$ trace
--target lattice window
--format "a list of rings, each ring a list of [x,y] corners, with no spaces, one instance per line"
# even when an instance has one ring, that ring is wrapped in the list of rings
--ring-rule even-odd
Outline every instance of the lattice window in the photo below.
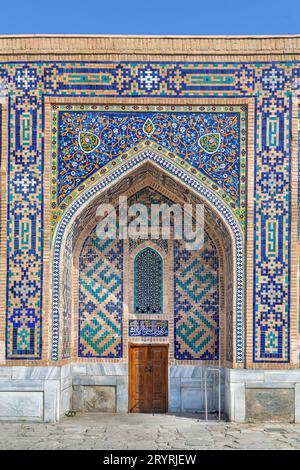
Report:
[[[135,258],[134,265],[134,312],[140,314],[160,314],[163,310],[163,262],[161,256],[156,251],[149,247],[147,247],[138,253]]]

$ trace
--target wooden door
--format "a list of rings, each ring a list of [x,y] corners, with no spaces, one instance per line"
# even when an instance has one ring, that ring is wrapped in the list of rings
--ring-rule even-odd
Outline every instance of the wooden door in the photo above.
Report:
[[[167,345],[130,345],[129,354],[129,411],[139,413],[163,413],[167,411],[167,382],[168,352]]]

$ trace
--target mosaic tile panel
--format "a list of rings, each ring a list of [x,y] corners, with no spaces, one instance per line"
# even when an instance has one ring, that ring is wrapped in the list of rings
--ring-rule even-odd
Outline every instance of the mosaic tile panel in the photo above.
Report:
[[[155,245],[165,253],[167,254],[169,249],[169,243],[167,239],[164,239],[160,237],[160,238],[151,240]],[[134,239],[130,238],[129,241],[129,252],[131,252],[137,249],[144,240],[140,238]]]
[[[63,261],[63,269],[62,292],[62,316],[61,320],[62,326],[62,343],[61,347],[62,353],[62,358],[66,358],[70,357],[71,353],[71,349],[72,317],[73,306],[72,305],[72,260],[73,262],[72,253],[72,239],[70,235],[69,235],[66,241],[64,256]]]
[[[79,357],[122,358],[122,320],[123,298],[123,241],[116,239],[100,240],[94,231],[86,240],[82,249],[79,262],[79,322],[78,353]]]
[[[135,257],[134,264],[134,313],[139,314],[158,314],[163,313],[163,261],[160,255],[156,251],[148,247],[139,252]]]
[[[168,320],[129,320],[128,325],[128,333],[130,337],[168,337]]]
[[[299,185],[300,177],[300,106],[299,104],[298,110],[298,155],[299,155],[298,162],[298,239],[300,239],[300,183]],[[299,98],[299,102],[300,104],[300,80],[299,78],[299,83],[298,85],[299,89],[298,94]]]
[[[57,195],[59,204],[75,189],[90,176],[104,166],[108,162],[135,147],[142,141],[149,139],[187,161],[224,190],[237,204],[240,198],[240,114],[232,112],[188,113],[179,112],[175,113],[139,113],[135,112],[125,113],[120,111],[112,112],[78,111],[71,111],[59,112],[58,121],[59,132],[58,145],[58,184]]]
[[[219,350],[219,262],[216,248],[209,236],[205,233],[205,243],[200,251],[190,251],[186,249],[183,241],[174,239],[174,357],[178,360],[218,360]]]
[[[189,101],[196,97],[209,98],[252,98],[255,104],[255,193],[253,300],[253,361],[265,363],[289,362],[290,358],[290,293],[291,153],[291,140],[292,83],[300,77],[300,68],[297,62],[206,63],[192,62],[179,63],[77,62],[11,62],[0,64],[0,79],[5,85],[7,92],[9,138],[8,183],[7,266],[6,355],[8,359],[40,359],[42,354],[43,264],[44,229],[43,208],[43,184],[45,123],[44,116],[44,97],[65,97],[66,101],[72,101],[72,97],[137,97],[184,97]],[[58,311],[54,310],[54,329],[56,332]],[[56,333],[53,337],[53,350],[58,348]],[[59,294],[58,289],[53,292],[54,305]],[[55,251],[55,265],[60,255]]]
[[[217,192],[235,212],[241,223],[245,223],[246,118],[246,107],[241,105],[237,106],[200,106],[192,108],[198,112],[182,112],[187,107],[176,107],[146,106],[157,112],[135,112],[136,106],[84,106],[58,105],[53,107],[52,116],[52,156],[55,169],[53,173],[52,206],[52,223],[54,227],[59,217],[71,201],[90,184],[94,182],[98,175],[106,171],[111,161],[122,161],[147,146],[162,152],[173,155],[180,162],[185,161],[192,173],[202,175],[202,181]]]

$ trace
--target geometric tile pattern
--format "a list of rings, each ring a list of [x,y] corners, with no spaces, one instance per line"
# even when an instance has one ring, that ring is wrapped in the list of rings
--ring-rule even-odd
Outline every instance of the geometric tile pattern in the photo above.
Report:
[[[128,320],[128,332],[129,336],[134,337],[138,336],[143,337],[168,337],[168,320]]]
[[[43,268],[43,246],[50,241],[44,239],[44,188],[43,184],[44,170],[45,140],[44,97],[65,97],[66,101],[72,101],[72,97],[98,98],[105,97],[143,98],[183,98],[192,103],[193,98],[204,98],[209,103],[211,96],[222,102],[222,98],[252,98],[255,106],[254,219],[253,324],[253,361],[264,363],[290,362],[290,240],[291,216],[291,151],[292,83],[300,77],[300,68],[298,62],[229,62],[217,63],[193,62],[68,62],[62,61],[42,62],[13,62],[0,64],[0,80],[7,84],[8,102],[8,124],[9,134],[8,151],[7,262],[6,355],[8,359],[40,360],[42,353]],[[177,168],[185,168],[185,162],[176,162]],[[55,164],[51,170],[57,175]],[[196,179],[199,172],[194,167]],[[209,188],[217,194],[218,189]],[[52,128],[54,141],[56,135]]]
[[[72,327],[73,323],[72,318],[72,290],[73,290],[71,281],[72,277],[72,267],[73,263],[72,250],[72,240],[71,236],[68,236],[66,242],[63,257],[62,280],[62,349],[61,354],[62,358],[66,358],[70,357],[71,353],[71,349]]]
[[[159,205],[166,204],[170,206],[174,203],[171,200],[162,194],[155,190],[150,187],[145,187],[137,192],[133,195],[128,198],[128,205],[130,208],[133,204],[140,203],[147,207],[148,217],[148,223],[150,226],[151,218],[151,204],[155,204]],[[129,216],[129,222],[134,219],[134,215],[130,218]],[[172,216],[171,218],[171,225],[172,223]],[[132,239],[133,242],[136,239]],[[146,219],[144,222],[147,223]],[[140,215],[143,216],[143,214]]]
[[[169,244],[167,239],[164,239],[160,237],[161,238],[155,239],[151,239],[151,242],[157,245],[163,252],[167,254],[169,249]],[[137,239],[130,238],[129,241],[129,251],[130,253],[138,247],[143,241],[141,238],[137,238]]]
[[[299,157],[298,162],[298,239],[300,239],[300,183],[299,185],[300,177],[300,106],[299,104],[298,110],[298,153]],[[298,84],[298,90],[299,102],[300,104],[300,78]]]
[[[156,191],[152,190],[149,186],[139,191],[129,198],[127,202],[129,207],[136,203],[143,204],[147,209],[147,214],[148,214],[146,219],[143,218],[143,223],[149,227],[151,223],[151,204],[163,205],[162,204],[172,205],[172,201]],[[152,238],[150,241],[167,254],[169,249],[169,243],[168,239],[163,239],[160,232],[157,238]],[[143,243],[144,239],[139,237],[140,238],[129,238],[128,242],[129,248],[130,253],[138,248],[141,243]],[[128,224],[134,219],[134,216],[128,218]],[[143,217],[143,214],[140,214],[140,217]],[[170,223],[172,224],[172,215]]]
[[[123,298],[123,241],[116,239],[99,239],[94,230],[86,240],[82,249],[79,262],[79,322],[78,353],[79,357],[122,358],[122,320]]]
[[[219,262],[216,248],[209,236],[205,234],[204,246],[198,251],[190,251],[185,248],[185,243],[181,240],[174,240],[174,357],[178,360],[218,360],[219,352]]]
[[[147,247],[136,254],[134,262],[134,312],[137,314],[157,314],[163,312],[163,264],[161,256],[156,251],[149,247]]]

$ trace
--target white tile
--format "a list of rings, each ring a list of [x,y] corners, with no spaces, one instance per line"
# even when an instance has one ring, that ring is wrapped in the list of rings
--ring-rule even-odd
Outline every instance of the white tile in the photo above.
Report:
[[[43,392],[37,392],[33,391],[31,392],[17,391],[11,392],[0,392],[0,414],[1,418],[20,418],[24,417],[41,418],[42,420],[43,414]]]
[[[295,387],[295,423],[300,423],[300,384],[296,384]]]
[[[233,407],[234,411],[234,415],[233,419],[235,422],[239,422],[241,423],[245,422],[246,416],[245,390],[245,385],[242,383],[233,383],[231,386],[231,391],[232,389],[234,403]]]
[[[60,402],[60,396],[59,398],[60,390],[60,381],[48,380],[50,381],[45,381],[44,388],[44,422],[54,422],[59,420],[60,412],[59,408]]]
[[[0,380],[3,379],[10,379],[12,376],[12,367],[0,367]]]

